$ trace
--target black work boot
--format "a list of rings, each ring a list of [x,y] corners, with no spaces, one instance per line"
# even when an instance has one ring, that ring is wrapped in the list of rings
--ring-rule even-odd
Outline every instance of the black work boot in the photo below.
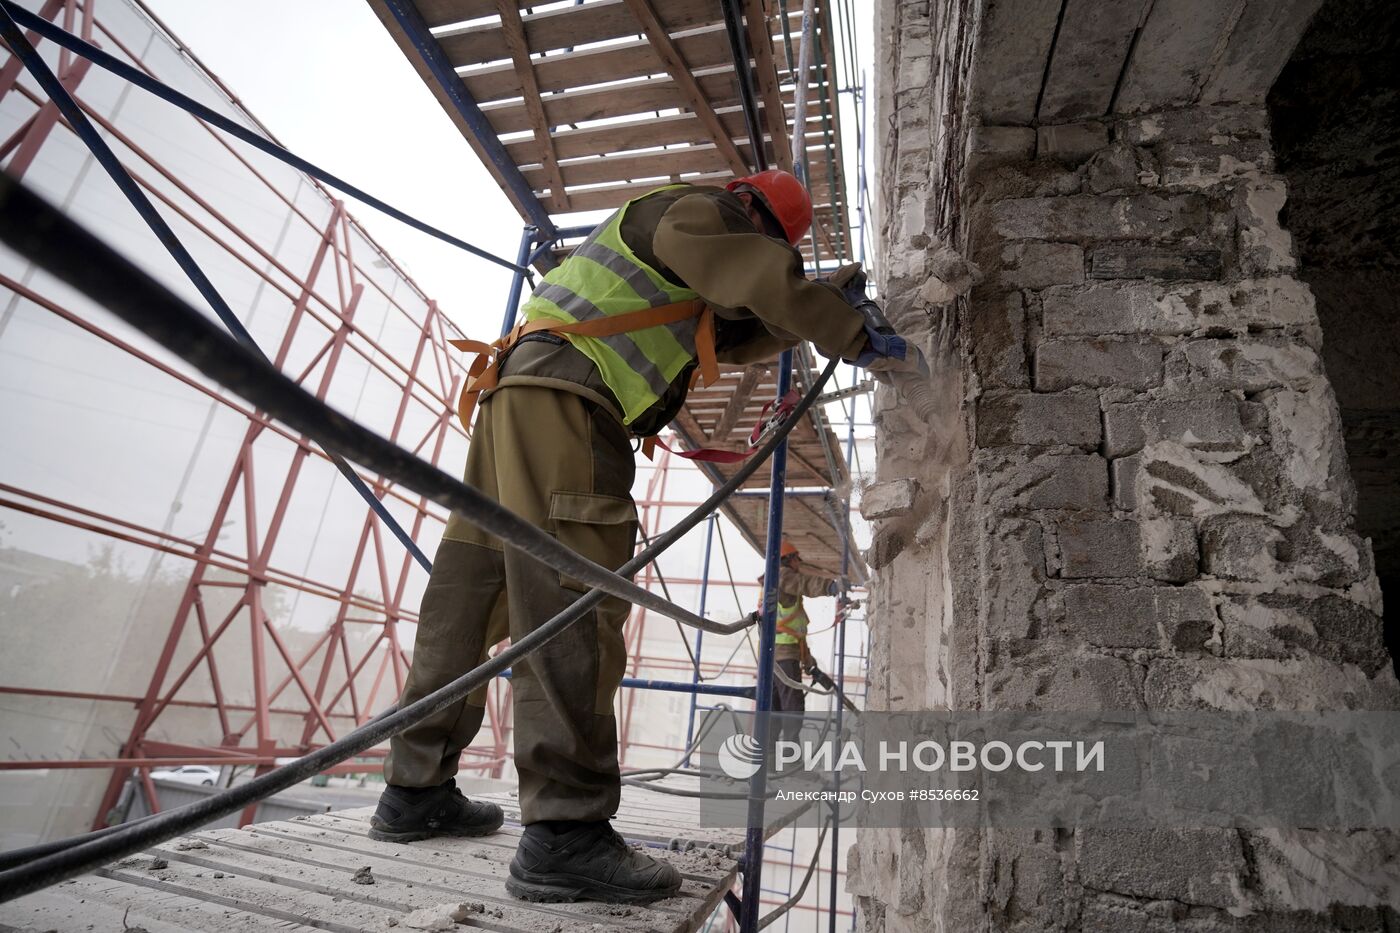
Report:
[[[681,885],[681,876],[673,866],[632,849],[606,820],[594,822],[542,821],[526,826],[505,882],[506,890],[515,897],[534,902],[567,902],[591,900],[613,903],[642,904],[677,895]]]
[[[437,836],[477,836],[489,834],[499,829],[503,821],[503,810],[494,804],[466,799],[454,781],[450,779],[439,786],[426,788],[412,788],[388,785],[382,794],[376,812],[371,819],[370,838],[381,841],[405,843]]]

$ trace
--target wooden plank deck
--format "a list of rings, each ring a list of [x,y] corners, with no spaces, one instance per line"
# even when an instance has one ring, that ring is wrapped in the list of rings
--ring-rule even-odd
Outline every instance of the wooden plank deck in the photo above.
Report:
[[[702,184],[728,180],[744,163],[737,156],[749,143],[738,103],[733,61],[720,5],[712,0],[589,0],[570,6],[537,10],[520,0],[415,0],[447,63],[454,67],[466,91],[481,108],[535,194],[551,215],[614,209],[630,197],[673,178]],[[814,199],[835,207],[816,219],[823,260],[833,260],[837,246],[850,251],[850,214],[841,161],[839,104],[832,66],[834,55],[832,13],[825,2],[818,4],[815,34],[827,63],[809,77],[808,138]],[[752,63],[757,77],[759,117],[768,135],[767,157],[781,168],[792,168],[792,97],[788,39],[800,31],[801,2],[788,3],[786,21],[775,4],[745,0]],[[369,0],[386,27],[469,140],[476,141],[381,0]],[[516,208],[528,216],[534,206],[515,201]],[[828,182],[827,164],[834,165],[834,192]],[[486,161],[501,182],[500,167]]]
[[[615,825],[629,841],[674,864],[685,879],[679,895],[645,907],[600,904],[532,904],[511,898],[503,885],[520,833],[518,801],[512,794],[472,794],[503,806],[507,821],[499,833],[476,839],[441,838],[404,845],[368,839],[370,806],[239,828],[201,830],[85,876],[0,906],[0,931],[145,930],[149,933],[324,930],[351,933],[460,928],[537,933],[573,933],[577,931],[694,931],[704,923],[734,883],[744,832],[700,828],[695,800],[662,797],[627,787]],[[459,918],[431,926],[431,917],[448,917]]]

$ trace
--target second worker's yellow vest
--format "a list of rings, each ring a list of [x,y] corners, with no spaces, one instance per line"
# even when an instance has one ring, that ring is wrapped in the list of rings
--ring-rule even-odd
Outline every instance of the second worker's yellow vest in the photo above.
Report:
[[[777,633],[774,643],[783,644],[796,644],[806,636],[809,621],[803,605],[802,597],[798,596],[792,603],[785,603],[779,598],[776,625]]]
[[[546,275],[523,308],[525,321],[548,319],[569,323],[619,315],[696,299],[696,291],[674,285],[634,254],[621,237],[620,227],[629,207],[641,198],[630,201],[603,223],[558,266]],[[605,337],[568,336],[569,341],[597,366],[602,378],[617,399],[628,425],[655,403],[696,355],[697,319],[693,318]],[[671,184],[648,193],[679,187]]]

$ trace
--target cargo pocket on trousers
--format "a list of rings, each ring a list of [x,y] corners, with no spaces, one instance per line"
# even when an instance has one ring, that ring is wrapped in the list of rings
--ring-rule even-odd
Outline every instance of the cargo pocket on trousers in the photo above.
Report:
[[[552,494],[549,515],[554,532],[560,542],[579,554],[608,569],[620,568],[633,554],[638,523],[635,506],[631,500],[607,495],[556,491]],[[601,715],[611,715],[613,697],[625,669],[626,659],[622,630],[630,607],[625,601],[606,596],[596,609],[598,661],[595,712]],[[583,593],[592,588],[560,571],[560,586]]]

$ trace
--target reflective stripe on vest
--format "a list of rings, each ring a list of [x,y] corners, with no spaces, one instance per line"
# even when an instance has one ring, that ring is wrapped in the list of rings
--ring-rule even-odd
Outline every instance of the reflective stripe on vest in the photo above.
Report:
[[[809,621],[800,597],[790,604],[786,604],[779,600],[776,624],[777,632],[775,643],[782,644],[796,644],[805,637]]]
[[[557,268],[549,272],[523,307],[524,319],[530,321],[545,318],[566,322],[585,321],[696,299],[698,294],[687,288],[677,287],[636,256],[621,238],[620,225],[634,198],[593,231]],[[603,379],[622,407],[625,423],[630,423],[654,404],[696,354],[695,339],[697,319],[690,319],[601,338],[566,335],[572,344],[596,364]],[[654,189],[650,194],[684,185],[672,185]]]

